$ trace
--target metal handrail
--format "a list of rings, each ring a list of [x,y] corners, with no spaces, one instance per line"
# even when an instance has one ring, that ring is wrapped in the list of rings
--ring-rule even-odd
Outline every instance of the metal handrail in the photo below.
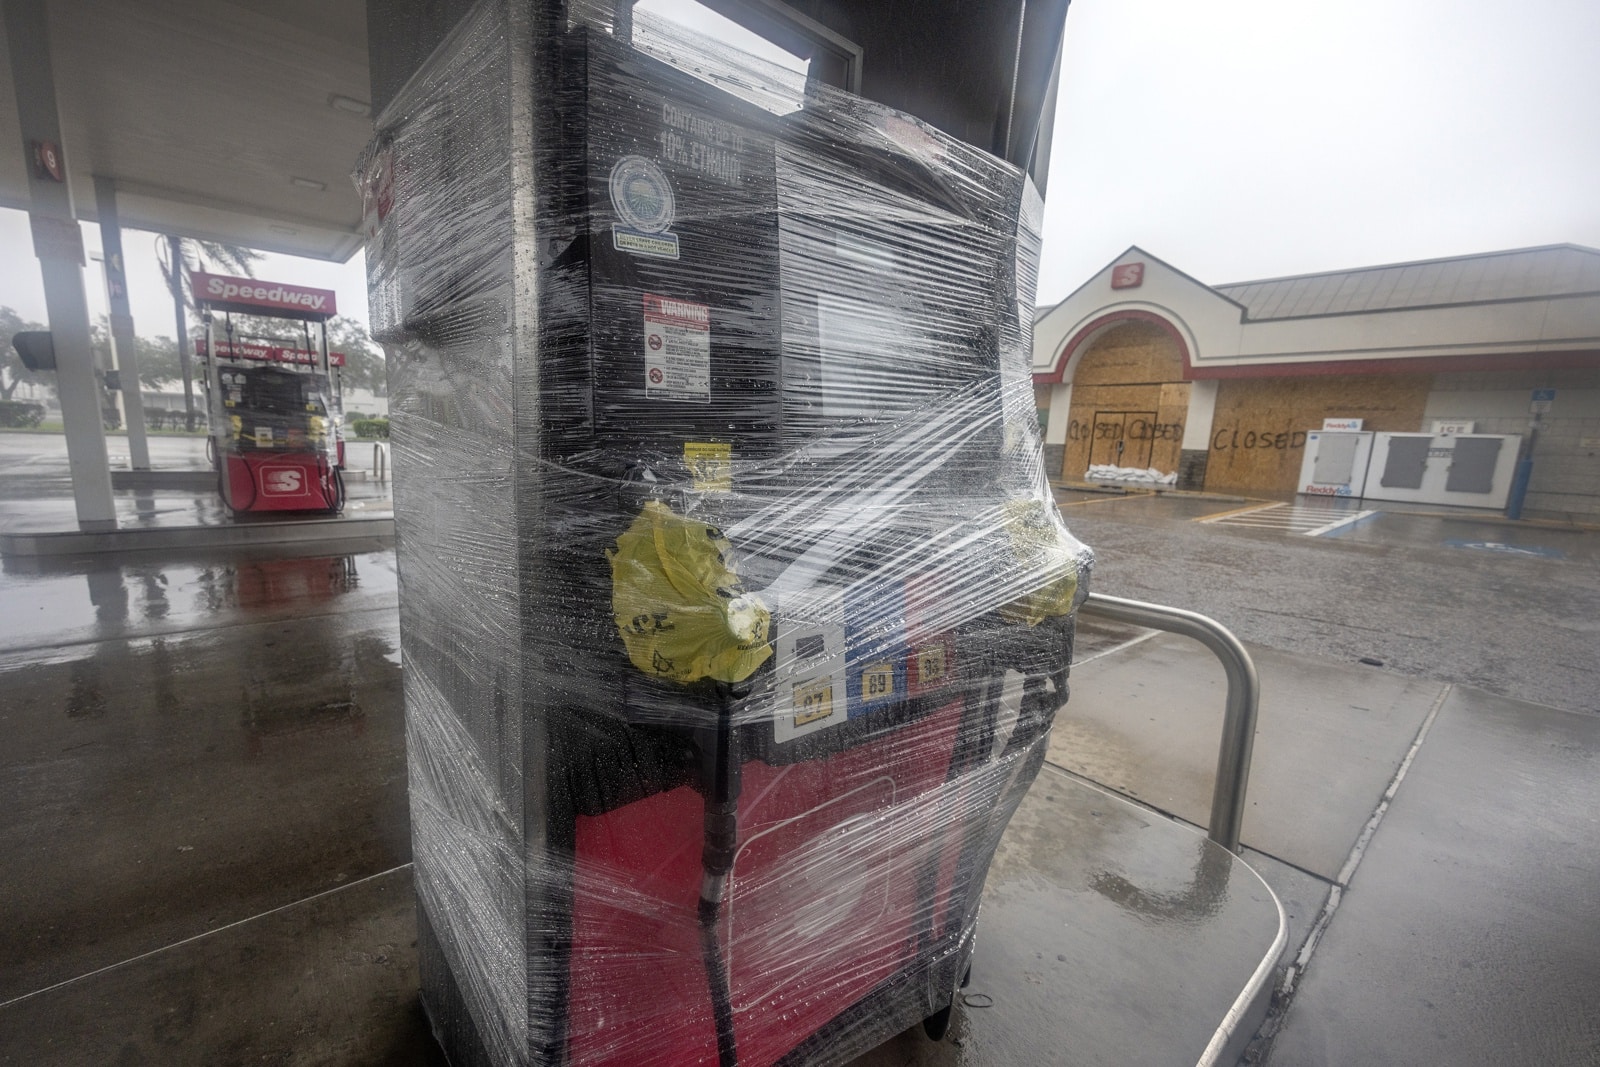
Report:
[[[1222,663],[1229,684],[1211,808],[1209,838],[1231,851],[1238,854],[1259,701],[1259,682],[1255,666],[1241,642],[1229,630],[1207,616],[1174,607],[1091,593],[1079,613],[1191,637],[1210,649]]]

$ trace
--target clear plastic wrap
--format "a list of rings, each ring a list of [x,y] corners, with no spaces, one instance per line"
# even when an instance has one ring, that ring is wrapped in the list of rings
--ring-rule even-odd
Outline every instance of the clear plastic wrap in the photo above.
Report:
[[[1043,759],[1049,723],[1066,694],[1074,609],[1085,594],[1091,556],[1064,528],[1044,478],[1028,366],[1041,202],[1017,170],[914,119],[635,18],[632,46],[591,20],[541,29],[523,4],[479,4],[381,118],[359,178],[367,202],[373,331],[388,348],[411,796],[425,1004],[454,1064],[768,1064],[837,1063],[948,1007],[971,956],[981,885],[1000,834]]]

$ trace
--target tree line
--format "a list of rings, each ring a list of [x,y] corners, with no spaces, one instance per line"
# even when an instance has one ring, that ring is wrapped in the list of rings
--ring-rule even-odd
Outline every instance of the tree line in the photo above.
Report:
[[[345,387],[368,390],[379,396],[387,395],[384,355],[359,322],[340,315],[328,321],[328,349],[346,354],[346,364],[340,373]],[[9,341],[17,332],[47,329],[44,325],[26,320],[10,306],[0,306],[0,400],[10,400],[22,381],[41,383],[54,390],[53,374],[28,371]],[[171,336],[134,337],[141,386],[159,392],[169,385],[182,385],[183,374],[176,341]],[[235,316],[236,337],[279,344],[288,347],[303,347],[303,336],[282,320],[256,320],[250,317]],[[111,336],[108,318],[103,316],[91,326],[91,339],[100,366],[111,366]],[[191,336],[204,337],[203,328],[198,324],[190,324]]]

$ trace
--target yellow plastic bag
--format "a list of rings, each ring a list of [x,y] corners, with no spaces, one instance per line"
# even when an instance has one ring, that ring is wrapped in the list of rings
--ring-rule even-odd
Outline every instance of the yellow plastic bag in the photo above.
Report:
[[[649,501],[608,555],[612,567],[614,620],[632,663],[645,673],[686,684],[706,678],[732,683],[748,679],[773,653],[769,643],[770,613],[758,598],[741,593],[738,577],[728,560],[732,547],[708,525],[679,516],[659,501]]]
[[[1012,501],[1006,505],[1006,525],[1016,560],[1030,580],[1040,583],[1035,588],[1000,609],[1001,616],[1010,622],[1035,626],[1046,618],[1063,616],[1072,612],[1078,588],[1079,564],[1056,518],[1045,511],[1044,505],[1037,501]]]

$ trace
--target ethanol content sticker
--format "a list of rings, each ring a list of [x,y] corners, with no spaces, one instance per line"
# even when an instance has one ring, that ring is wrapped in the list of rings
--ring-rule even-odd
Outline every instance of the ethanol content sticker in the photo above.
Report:
[[[650,294],[643,294],[644,362],[647,397],[709,404],[710,364],[710,307],[706,305]]]
[[[691,475],[693,488],[698,491],[723,493],[732,491],[732,448],[730,444],[717,442],[685,442],[683,451],[685,464]]]

